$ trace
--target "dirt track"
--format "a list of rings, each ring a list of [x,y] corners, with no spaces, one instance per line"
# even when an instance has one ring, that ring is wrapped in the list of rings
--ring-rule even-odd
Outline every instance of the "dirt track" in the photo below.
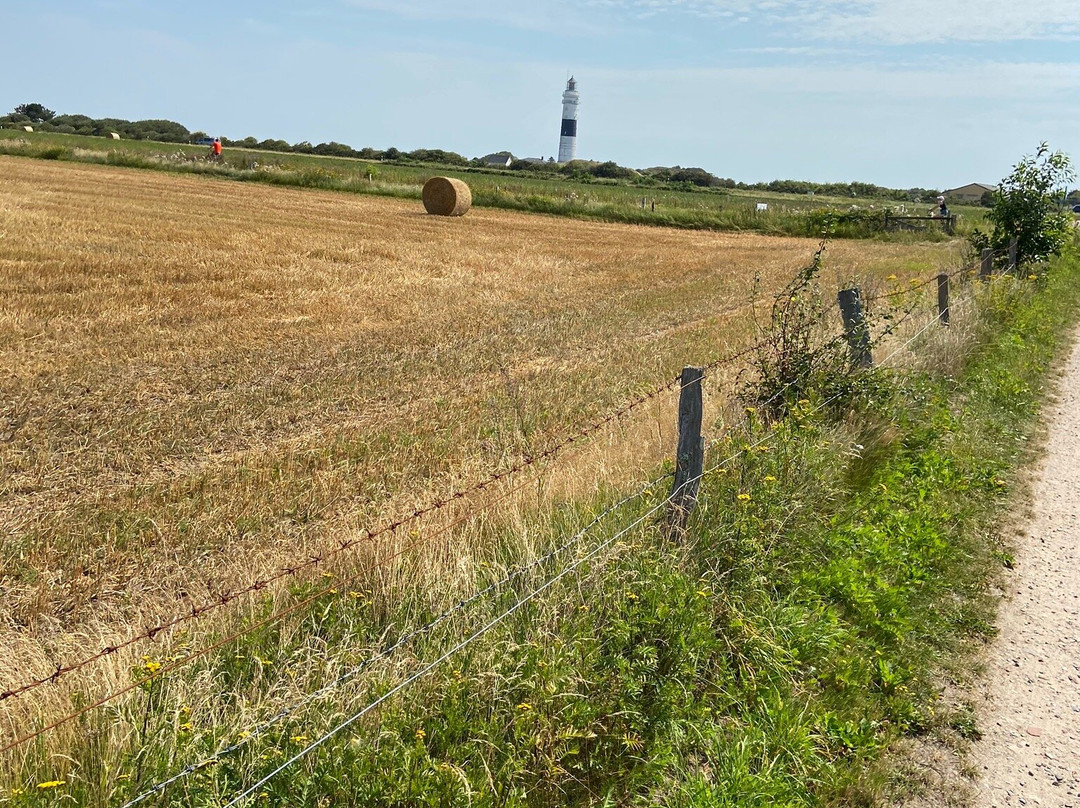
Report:
[[[997,622],[1001,632],[989,653],[985,701],[979,705],[982,740],[974,745],[971,761],[978,777],[976,805],[980,808],[1023,806],[1046,808],[1080,808],[1080,344],[1076,346],[1067,364],[1057,400],[1046,408],[1048,435],[1045,457],[1040,463],[1034,485],[1033,516],[1016,548],[1016,566],[1004,581],[1006,597]]]

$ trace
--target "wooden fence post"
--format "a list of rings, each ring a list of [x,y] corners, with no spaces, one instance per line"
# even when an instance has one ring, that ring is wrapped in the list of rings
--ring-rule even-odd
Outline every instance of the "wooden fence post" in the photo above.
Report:
[[[682,536],[690,514],[695,506],[703,472],[704,452],[704,439],[701,433],[703,410],[702,382],[704,375],[703,368],[686,366],[682,371],[678,418],[678,442],[675,473],[669,508],[669,538]]]
[[[1018,271],[1017,259],[1018,249],[1018,238],[1014,238],[1010,240],[1008,258],[1009,263],[1008,272],[1015,273]]]
[[[949,275],[945,273],[940,273],[937,278],[938,284],[938,300],[939,322],[944,326],[948,326],[950,321],[949,302]]]
[[[985,282],[989,280],[993,273],[993,250],[989,248],[984,248],[981,252],[981,259],[979,275],[980,280]]]
[[[870,343],[870,330],[863,311],[860,290],[856,287],[846,289],[838,292],[838,301],[843,320],[845,335],[851,351],[853,363],[858,367],[867,368],[874,366]]]

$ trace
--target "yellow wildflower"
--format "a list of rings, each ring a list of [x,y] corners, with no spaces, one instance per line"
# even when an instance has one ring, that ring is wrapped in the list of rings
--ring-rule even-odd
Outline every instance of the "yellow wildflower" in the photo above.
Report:
[[[143,668],[147,673],[151,674],[155,674],[160,670],[162,666],[160,662],[155,661],[151,660],[144,663]]]
[[[236,736],[240,740],[244,740],[251,737],[252,733],[249,731],[242,731]]]
[[[897,276],[894,274],[890,274],[887,278],[888,281],[893,281],[897,280]]]
[[[635,593],[631,592],[626,593],[626,597],[628,600],[635,601],[639,598],[638,597]]]
[[[414,736],[417,741],[422,741],[426,736],[426,732],[422,728],[418,728],[414,733]]]
[[[766,453],[771,451],[771,447],[766,445],[761,445],[755,449],[760,453]]]
[[[1030,280],[1034,280],[1038,277],[1034,274],[1029,274],[1028,279]]]
[[[520,711],[525,712],[531,711],[533,709],[532,705],[526,702],[523,702],[517,705],[517,709]]]
[[[708,598],[710,593],[703,589],[701,590],[697,590],[696,594],[701,597],[704,598]]]
[[[190,722],[186,722],[179,725],[178,729],[183,732],[188,732],[193,731],[193,724]]]
[[[799,406],[803,407],[807,407],[811,404],[810,400],[806,399],[801,399],[797,402]]]
[[[737,500],[745,502],[751,500],[751,495],[748,493],[739,493],[737,496]]]
[[[747,407],[746,406],[745,411],[748,415],[752,415],[756,413],[757,412],[756,408],[752,407]]]
[[[768,475],[764,477],[764,481],[767,482],[776,482],[777,480],[778,479],[774,476],[772,475]]]
[[[64,781],[58,780],[51,780],[53,781],[48,781],[37,784],[37,788],[42,790],[55,788],[64,785]]]
[[[297,735],[291,737],[290,740],[295,743],[303,743],[308,741],[309,737],[305,735]]]
[[[17,797],[25,793],[24,789],[18,788],[11,788],[11,797]]]

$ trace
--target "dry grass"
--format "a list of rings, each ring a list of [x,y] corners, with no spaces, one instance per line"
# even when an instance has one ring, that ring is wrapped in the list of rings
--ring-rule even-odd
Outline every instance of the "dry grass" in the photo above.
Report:
[[[455,221],[424,215],[416,202],[257,186],[99,166],[79,166],[0,157],[0,385],[0,594],[0,657],[18,661],[0,669],[0,690],[70,660],[207,594],[248,582],[290,558],[350,535],[537,450],[691,363],[702,363],[748,344],[755,333],[749,301],[781,287],[815,249],[809,240],[608,225],[478,209]],[[542,484],[548,499],[621,483],[671,450],[670,402],[662,402],[623,431],[603,436],[552,472]],[[924,274],[957,263],[952,247],[843,242],[829,247],[827,283]]]

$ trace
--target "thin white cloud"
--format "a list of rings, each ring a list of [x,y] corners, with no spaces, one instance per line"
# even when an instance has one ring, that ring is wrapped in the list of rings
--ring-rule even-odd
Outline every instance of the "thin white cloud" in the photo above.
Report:
[[[464,21],[490,24],[517,29],[579,35],[597,34],[607,31],[591,23],[580,11],[580,6],[565,0],[531,0],[527,2],[504,2],[500,0],[408,0],[343,0],[344,4],[358,10],[392,15],[415,22]]]
[[[665,95],[672,96],[703,97],[733,93],[779,97],[835,96],[852,99],[882,98],[888,103],[948,100],[1006,106],[1014,102],[1058,103],[1063,94],[1080,92],[1080,63],[1034,62],[1017,63],[958,61],[934,65],[865,63],[842,66],[817,66],[811,65],[628,71],[624,70],[594,70],[588,75],[591,82],[603,85],[606,92],[620,86],[665,88]],[[949,74],[949,81],[940,81],[943,69]]]
[[[775,27],[788,28],[816,38],[898,44],[1080,39],[1080,3],[1075,0],[1039,0],[1035,3],[1015,0],[817,0],[586,0],[590,7],[651,14],[678,12],[715,20],[745,18]]]

